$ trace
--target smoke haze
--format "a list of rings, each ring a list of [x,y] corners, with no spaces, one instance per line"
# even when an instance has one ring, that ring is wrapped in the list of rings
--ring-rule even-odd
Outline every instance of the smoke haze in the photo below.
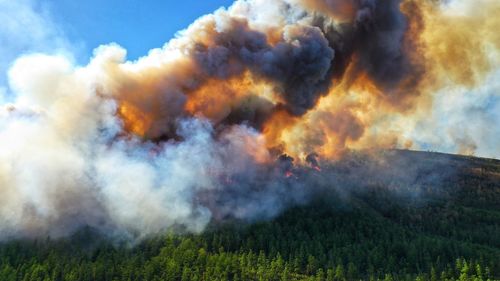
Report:
[[[328,163],[353,150],[405,148],[431,150],[500,158],[500,69],[499,56],[500,2],[493,0],[414,1],[410,0],[281,0],[277,1],[239,0],[230,7],[201,17],[162,47],[135,61],[126,61],[126,50],[115,44],[99,46],[87,66],[75,65],[67,55],[30,54],[19,57],[8,71],[9,86],[15,97],[13,102],[2,104],[0,115],[0,238],[68,235],[83,226],[90,226],[115,235],[138,238],[175,227],[198,233],[212,220],[231,218],[250,220],[272,218],[289,206],[307,202],[316,186],[323,187],[336,181],[335,174],[321,169],[320,163]]]

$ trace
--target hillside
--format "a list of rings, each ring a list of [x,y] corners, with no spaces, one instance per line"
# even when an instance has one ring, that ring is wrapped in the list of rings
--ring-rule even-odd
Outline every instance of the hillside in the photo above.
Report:
[[[312,197],[305,204],[292,207],[274,219],[266,221],[242,221],[231,218],[214,219],[208,228],[201,234],[166,233],[139,241],[113,238],[90,229],[83,229],[69,238],[59,239],[25,240],[21,239],[2,242],[0,249],[0,281],[25,280],[108,280],[319,280],[475,280],[500,279],[500,160],[437,153],[394,150],[374,153],[350,153],[341,160],[333,162],[319,162],[321,168],[316,171],[306,167],[295,167],[290,180],[319,184],[306,187],[314,190]]]

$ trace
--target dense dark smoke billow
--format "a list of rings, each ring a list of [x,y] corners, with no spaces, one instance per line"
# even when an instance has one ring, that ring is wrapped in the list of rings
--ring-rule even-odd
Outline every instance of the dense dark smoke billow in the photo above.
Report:
[[[32,54],[19,57],[9,71],[10,87],[17,97],[12,104],[3,104],[0,115],[0,238],[44,236],[61,237],[85,225],[114,235],[139,238],[171,228],[200,232],[212,220],[239,219],[247,221],[272,218],[289,206],[305,203],[323,189],[336,188],[348,193],[351,186],[362,186],[366,184],[348,176],[356,171],[366,176],[367,182],[374,181],[389,185],[395,175],[382,172],[379,165],[368,171],[332,163],[352,150],[403,148],[426,149],[499,157],[500,85],[498,18],[500,3],[494,0],[415,1],[411,0],[279,0],[275,1],[239,0],[230,7],[200,18],[164,46],[135,61],[126,61],[126,51],[115,44],[99,46],[86,66],[75,66],[63,55]],[[414,180],[411,174],[402,180],[406,187]]]

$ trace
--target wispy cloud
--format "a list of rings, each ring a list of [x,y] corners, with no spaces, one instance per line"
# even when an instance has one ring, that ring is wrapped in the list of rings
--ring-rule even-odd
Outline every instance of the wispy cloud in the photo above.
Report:
[[[0,0],[0,94],[0,100],[8,93],[7,76],[7,71],[16,58],[24,54],[37,52],[52,53],[63,53],[70,56],[71,45],[65,38],[63,30],[55,24],[51,17],[49,9],[41,1],[27,0]]]

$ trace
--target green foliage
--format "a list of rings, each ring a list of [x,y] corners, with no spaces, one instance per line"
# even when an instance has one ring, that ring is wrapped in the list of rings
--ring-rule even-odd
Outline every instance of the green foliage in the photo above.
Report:
[[[179,235],[171,234],[149,238],[133,246],[106,239],[88,229],[62,240],[26,241],[11,241],[0,244],[0,281],[141,281],[266,280],[293,280],[330,281],[353,280],[500,280],[500,212],[498,180],[485,181],[483,176],[469,176],[453,184],[456,191],[454,195],[449,187],[438,191],[446,196],[424,196],[415,202],[398,198],[382,190],[372,193],[353,194],[348,198],[329,193],[326,200],[319,200],[308,206],[291,209],[273,221],[250,224],[227,222],[221,225],[211,225],[204,233]],[[497,175],[499,170],[489,171],[490,175]],[[476,196],[477,200],[471,200],[471,196]]]
[[[388,218],[375,211],[363,208],[337,209],[318,202],[314,206],[293,209],[274,221],[242,227],[235,223],[215,228],[199,235],[167,235],[157,238],[152,238],[133,247],[115,245],[90,233],[65,240],[39,242],[35,241],[20,241],[4,243],[0,248],[0,280],[54,281],[91,280],[115,281],[152,280],[313,280],[321,281],[348,280],[485,280],[498,279],[500,268],[500,251],[497,238],[474,236],[477,228],[488,227],[472,221],[464,225],[460,221],[468,221],[467,212],[460,212],[457,219],[447,220],[443,210],[434,214],[433,220],[425,217],[426,210],[419,213],[423,218],[417,223],[408,223],[400,218],[415,214],[415,210],[400,212],[397,216]],[[443,229],[454,229],[446,233],[440,233]],[[88,241],[93,239],[97,241],[89,246]],[[440,225],[432,230],[432,224]]]

